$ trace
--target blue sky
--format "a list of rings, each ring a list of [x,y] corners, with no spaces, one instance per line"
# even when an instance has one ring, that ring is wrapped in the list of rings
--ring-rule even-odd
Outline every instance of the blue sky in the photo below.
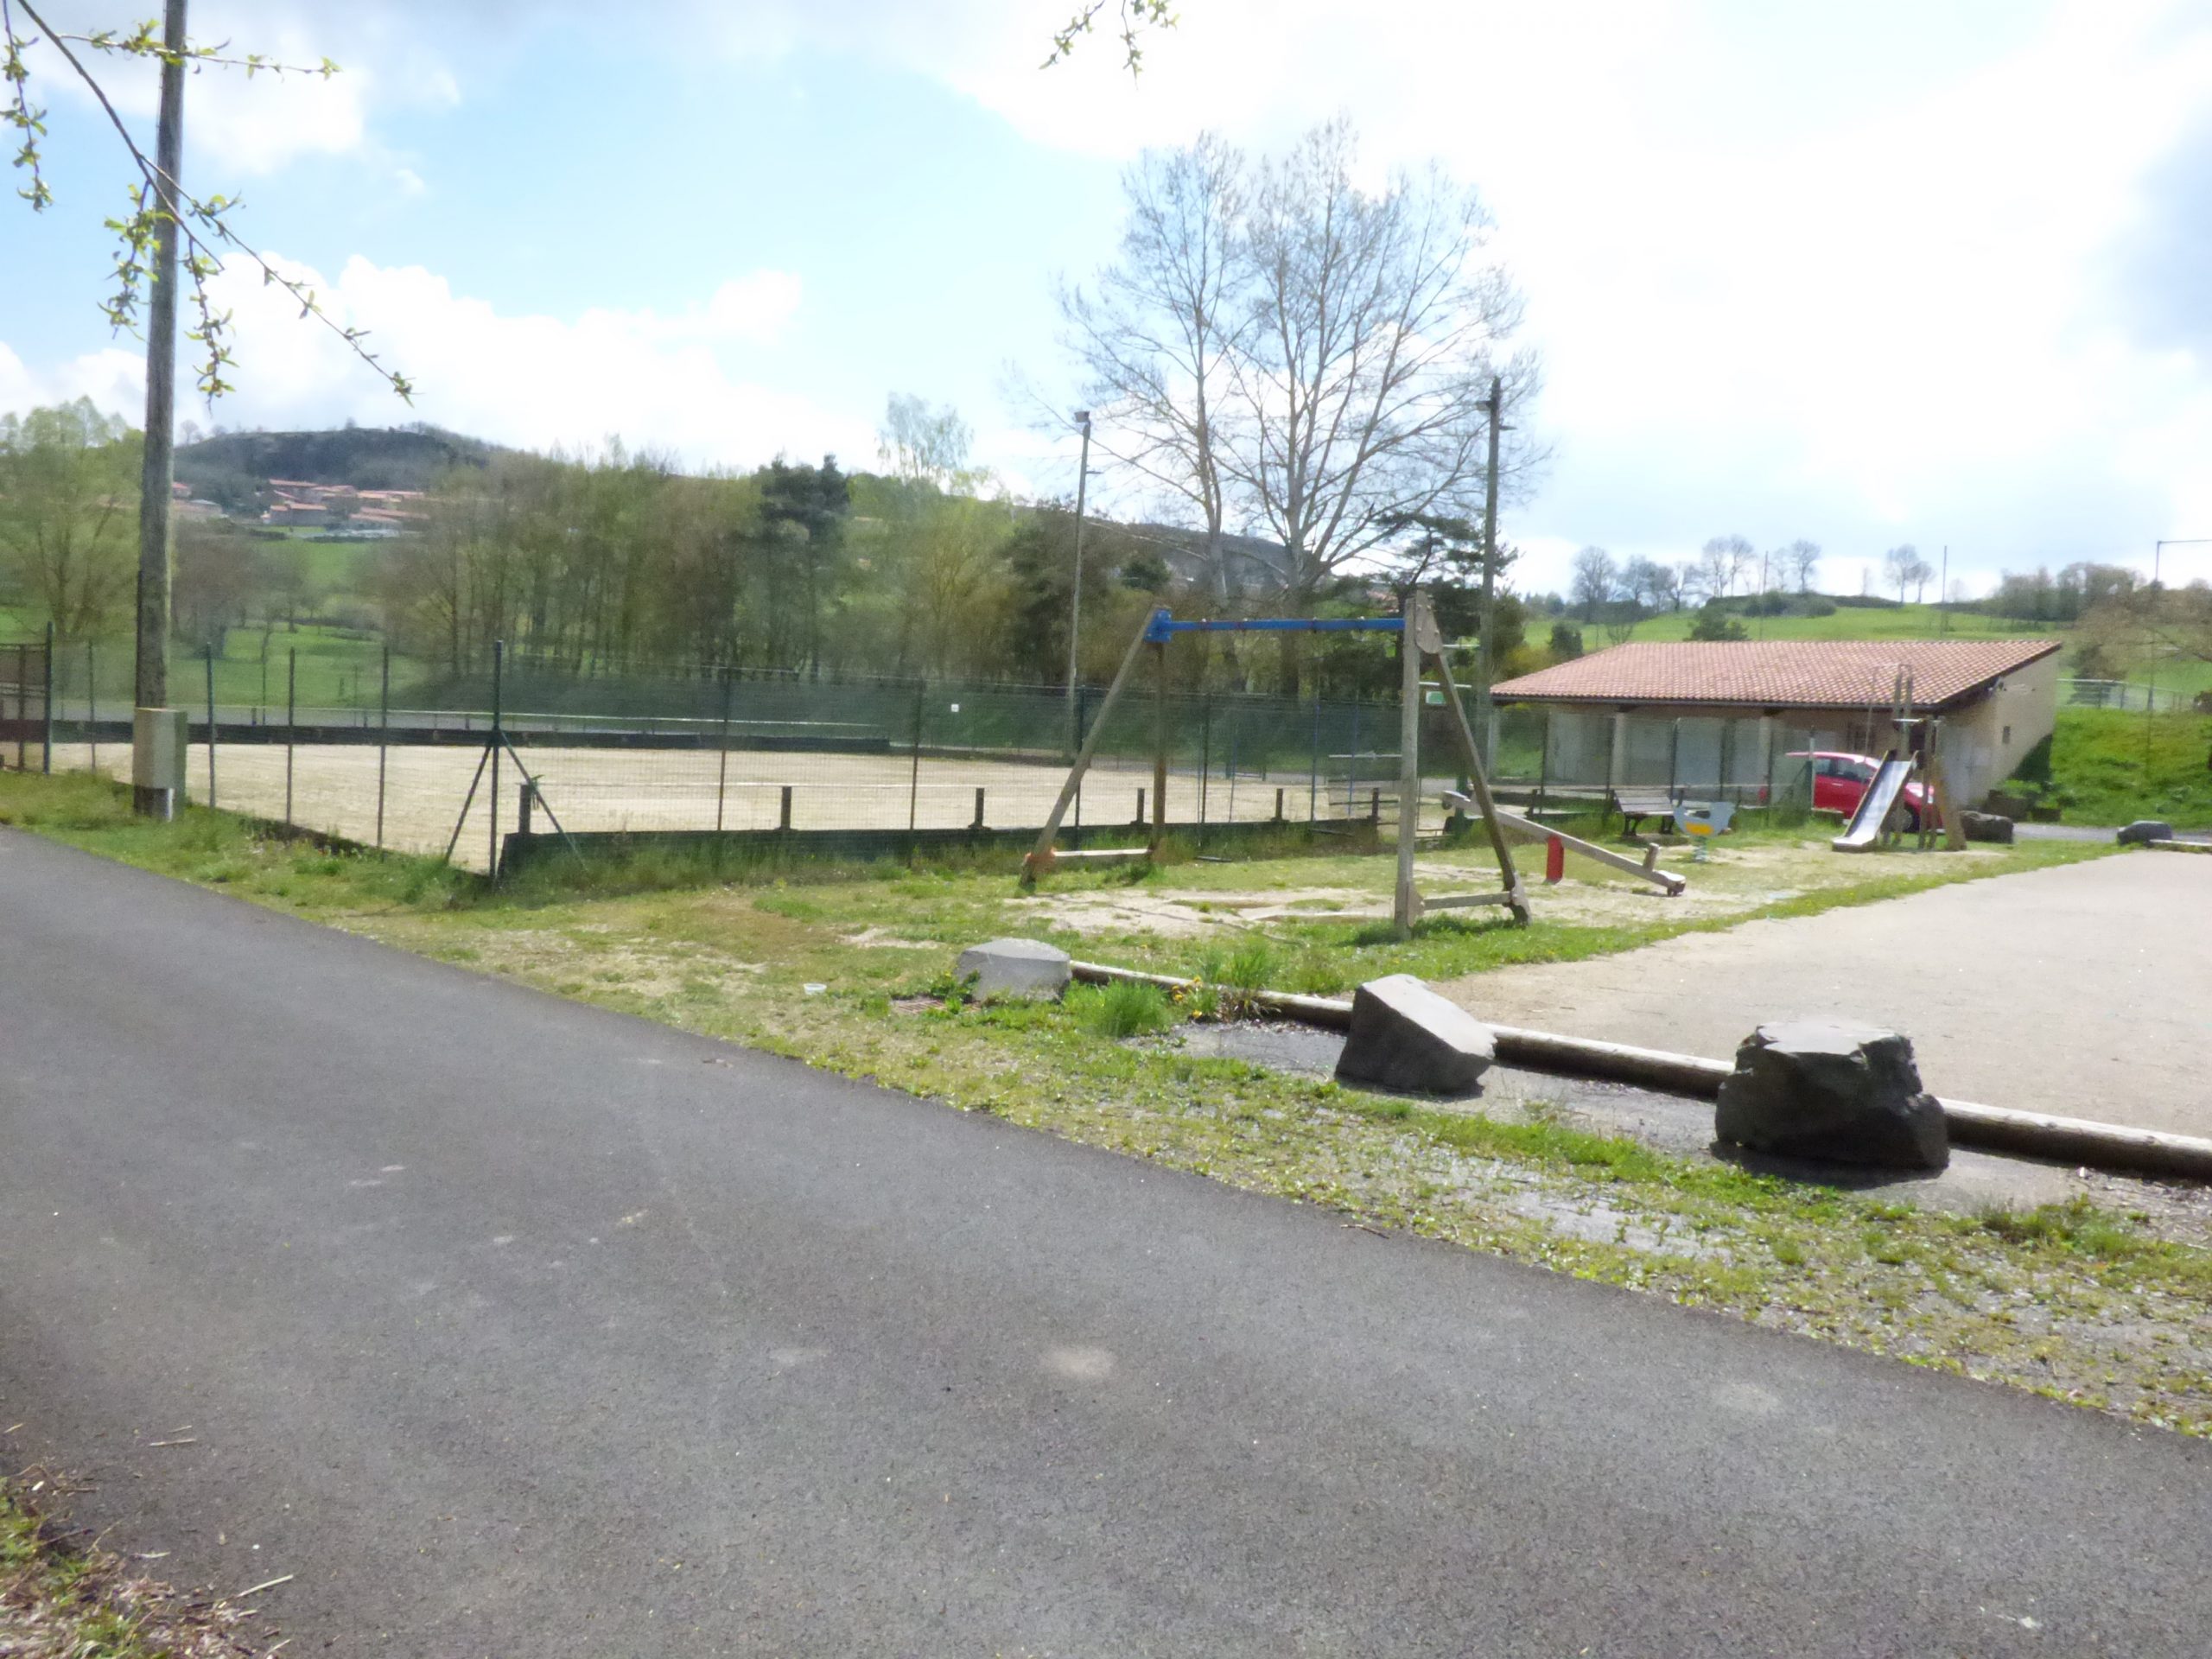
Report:
[[[865,464],[887,395],[903,391],[958,406],[1009,489],[1053,493],[1071,483],[1072,457],[1007,395],[1010,365],[1058,400],[1074,401],[1053,343],[1052,276],[1084,274],[1113,251],[1120,168],[1140,149],[1215,127],[1261,150],[1341,110],[1360,125],[1375,168],[1440,156],[1489,199],[1548,376],[1535,424],[1555,456],[1537,492],[1507,516],[1535,586],[1557,585],[1575,546],[1679,557],[1713,533],[1821,542],[1836,588],[1893,542],[1912,541],[1980,587],[2000,568],[2101,556],[2146,563],[2152,538],[2212,531],[2212,6],[2201,0],[1774,6],[1708,0],[1502,5],[1433,0],[1190,0],[1133,86],[1103,39],[1071,67],[1036,68],[1067,0],[722,3],[666,0],[609,11],[558,1],[196,1],[195,33],[347,67],[327,86],[197,76],[188,92],[191,181],[245,194],[249,233],[305,267],[422,386],[419,416],[512,443],[587,446],[615,434],[701,467],[834,451]],[[140,372],[94,309],[110,252],[99,225],[123,182],[112,140],[47,60],[52,213],[0,213],[0,409],[83,392],[129,413]],[[196,421],[273,427],[411,417],[264,294],[237,282],[240,392]],[[70,23],[134,16],[71,0]],[[130,83],[124,107],[143,123],[151,89]],[[1148,505],[1107,477],[1109,508]]]

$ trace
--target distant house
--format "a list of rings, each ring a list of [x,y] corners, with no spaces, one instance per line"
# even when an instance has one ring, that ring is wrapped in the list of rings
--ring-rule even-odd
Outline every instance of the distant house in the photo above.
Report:
[[[1548,710],[1544,765],[1554,780],[1751,796],[1790,770],[1788,754],[1811,749],[1880,754],[1902,741],[1892,717],[1908,690],[1913,716],[1941,716],[1948,788],[1958,802],[1977,801],[2008,777],[2055,726],[2060,641],[2047,639],[1628,643],[1496,684],[1492,695],[1498,705]]]

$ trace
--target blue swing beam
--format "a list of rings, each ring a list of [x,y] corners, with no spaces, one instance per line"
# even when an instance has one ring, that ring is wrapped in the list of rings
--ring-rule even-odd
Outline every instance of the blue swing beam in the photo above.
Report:
[[[1368,632],[1403,633],[1406,620],[1402,617],[1363,619],[1325,619],[1175,620],[1165,607],[1153,613],[1141,638],[1146,643],[1162,645],[1176,633],[1191,632]]]

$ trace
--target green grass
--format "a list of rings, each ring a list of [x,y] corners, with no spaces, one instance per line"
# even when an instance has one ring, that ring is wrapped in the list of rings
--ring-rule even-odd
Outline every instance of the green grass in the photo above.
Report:
[[[2140,817],[2163,817],[2186,830],[2212,825],[2212,715],[2164,714],[2061,708],[2053,740],[2049,798],[2061,807],[2066,822],[2117,825]]]
[[[1412,942],[1365,940],[1349,919],[1272,934],[1233,970],[1251,939],[1077,935],[1057,927],[1002,874],[874,868],[832,878],[579,894],[552,884],[502,893],[419,858],[341,855],[256,838],[233,820],[195,810],[171,826],[131,819],[118,791],[92,779],[0,775],[0,817],[86,848],[477,970],[710,1036],[744,1043],[1110,1150],[1338,1211],[1351,1224],[1395,1228],[2202,1433],[2212,1433],[2212,1332],[2199,1317],[2212,1281],[2212,1252],[2130,1215],[2084,1204],[2019,1214],[1941,1216],[1661,1152],[1535,1109],[1521,1119],[1455,1111],[1183,1051],[1173,1039],[1180,1022],[1232,999],[1164,998],[1147,987],[1078,988],[1064,1003],[973,1004],[946,994],[957,949],[1001,931],[1041,936],[1105,959],[1330,989],[1399,966],[1438,974],[1624,949],[1691,925],[1665,916],[1605,928],[1546,922],[1514,931],[1439,918]],[[1059,877],[1052,894],[1125,899],[1171,885],[1177,892],[1389,885],[1389,859],[1349,857]],[[1999,855],[1834,863],[1845,884],[1740,914],[1798,913],[1953,880],[2101,854],[2101,848],[2044,845]],[[1758,859],[1737,857],[1750,882],[1764,880]]]
[[[1843,640],[1918,638],[2006,639],[2038,637],[2064,632],[2054,625],[2031,623],[1953,609],[1945,632],[1943,613],[1934,604],[1910,604],[1894,607],[1842,606],[1827,616],[1739,617],[1747,632],[1752,639]],[[1694,607],[1643,620],[1629,638],[1641,641],[1688,640],[1698,614]],[[1586,646],[1593,651],[1607,641],[1602,629],[1592,626],[1585,630]]]
[[[230,1634],[242,1621],[241,1611],[191,1598],[133,1574],[121,1560],[49,1517],[40,1507],[41,1491],[55,1483],[35,1473],[0,1480],[0,1653],[49,1656],[56,1659],[162,1659],[183,1651],[208,1656],[244,1656],[258,1651]]]

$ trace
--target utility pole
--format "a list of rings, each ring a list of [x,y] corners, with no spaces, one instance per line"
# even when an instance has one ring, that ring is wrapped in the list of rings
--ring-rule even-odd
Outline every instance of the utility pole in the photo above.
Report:
[[[174,741],[158,741],[152,712],[167,709],[166,658],[171,600],[170,534],[177,292],[178,181],[181,163],[186,0],[166,0],[156,149],[156,219],[150,264],[139,561],[137,589],[134,747],[134,810],[142,816],[168,817],[182,783],[183,753]]]
[[[1493,712],[1491,687],[1496,675],[1494,658],[1494,608],[1497,555],[1496,534],[1502,413],[1502,380],[1494,374],[1487,402],[1488,447],[1484,525],[1484,559],[1479,671],[1476,677],[1477,738],[1484,770],[1494,772],[1496,758],[1492,751]]]
[[[1067,749],[1071,758],[1081,746],[1077,696],[1078,657],[1084,525],[1088,475],[1088,454],[1091,433],[1091,417],[1089,410],[1077,410],[1074,416],[1082,433],[1075,523],[1075,542],[1066,693],[1069,729]]]
[[[1942,548],[1939,581],[1939,634],[1948,634],[1948,544],[1944,544]]]

